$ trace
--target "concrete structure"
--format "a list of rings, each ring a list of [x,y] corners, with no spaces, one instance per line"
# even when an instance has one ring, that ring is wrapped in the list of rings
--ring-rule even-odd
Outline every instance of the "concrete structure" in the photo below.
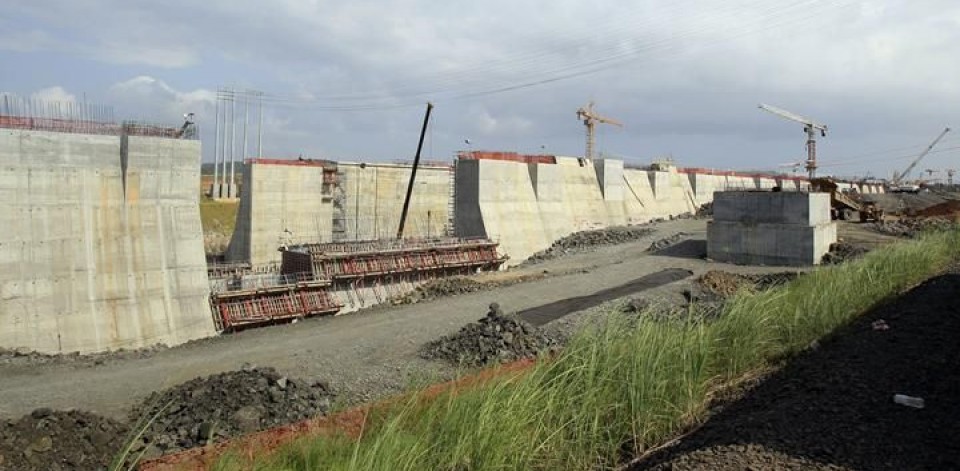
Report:
[[[94,352],[159,344],[172,345],[215,334],[208,302],[209,293],[197,195],[200,167],[200,142],[154,137],[72,134],[37,131],[2,129],[0,135],[0,223],[4,228],[0,236],[0,348],[29,348],[43,353]]]
[[[819,264],[823,255],[829,251],[829,246],[836,241],[836,224],[830,221],[830,195],[826,193],[778,192],[719,192],[714,195],[713,212],[713,221],[708,223],[708,257],[717,261],[741,264],[799,266]]]
[[[333,187],[329,176],[324,184],[325,173],[332,174],[334,168],[328,168],[326,163],[309,161],[254,161],[245,162],[243,173],[243,191],[241,195],[235,229],[226,253],[227,261],[248,261],[255,266],[280,262],[281,255],[278,249],[281,245],[327,242],[333,239]]]

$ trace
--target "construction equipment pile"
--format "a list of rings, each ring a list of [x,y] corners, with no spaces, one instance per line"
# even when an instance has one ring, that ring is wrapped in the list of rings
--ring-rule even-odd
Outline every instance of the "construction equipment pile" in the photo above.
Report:
[[[481,366],[496,364],[527,358],[534,358],[543,353],[551,353],[559,348],[558,342],[535,327],[513,316],[503,314],[498,305],[493,302],[487,315],[476,322],[468,324],[456,333],[426,344],[421,351],[421,356],[428,359],[442,359],[458,365]]]
[[[557,240],[548,248],[536,253],[524,261],[521,265],[530,265],[568,255],[590,251],[597,247],[621,244],[634,241],[650,235],[653,231],[649,226],[617,226],[602,229],[577,232]]]
[[[225,438],[249,433],[278,425],[296,422],[325,414],[329,410],[333,393],[324,382],[307,382],[284,377],[272,368],[248,368],[192,380],[161,392],[155,392],[129,414],[130,423],[149,423],[141,437],[133,446],[133,452],[146,451],[145,456],[154,457],[172,451],[200,446]]]

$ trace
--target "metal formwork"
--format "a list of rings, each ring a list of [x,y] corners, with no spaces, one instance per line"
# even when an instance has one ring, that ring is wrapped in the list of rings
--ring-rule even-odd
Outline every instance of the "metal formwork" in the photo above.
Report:
[[[214,318],[218,330],[229,331],[251,325],[270,323],[318,314],[334,314],[342,307],[332,298],[327,290],[330,282],[311,282],[251,290],[230,291],[212,294],[211,303],[215,314]]]

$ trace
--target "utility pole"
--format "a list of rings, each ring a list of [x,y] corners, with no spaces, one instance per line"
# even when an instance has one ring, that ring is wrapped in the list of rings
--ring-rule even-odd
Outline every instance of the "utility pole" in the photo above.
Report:
[[[242,149],[241,162],[247,158],[247,146],[248,142],[247,135],[247,131],[249,112],[249,100],[247,95],[244,95],[244,113],[243,136],[243,142]]]
[[[257,140],[258,154],[258,158],[262,158],[262,136],[263,114],[263,92],[258,92],[259,97],[258,112],[259,116],[258,121],[258,136]]]
[[[220,89],[218,86],[216,104],[216,111],[215,116],[216,116],[215,149],[215,161],[213,182],[210,191],[210,197],[215,200],[220,198],[218,180],[219,174],[219,170],[220,134]]]
[[[231,93],[231,140],[230,145],[231,149],[230,174],[230,179],[228,197],[231,198],[235,197],[236,190],[235,189],[235,167],[234,160],[235,162],[236,144],[235,140],[236,130],[236,122],[235,117],[236,105],[236,97],[235,93]]]

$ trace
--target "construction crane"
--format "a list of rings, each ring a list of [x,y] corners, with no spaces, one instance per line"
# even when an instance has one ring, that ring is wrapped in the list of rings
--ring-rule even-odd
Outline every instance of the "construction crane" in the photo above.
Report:
[[[899,174],[895,173],[891,182],[894,191],[905,192],[915,192],[919,190],[919,186],[915,185],[903,185],[904,180],[916,166],[951,129],[947,126],[920,155],[915,158],[903,172]]]
[[[796,114],[768,105],[760,103],[758,107],[773,114],[792,121],[798,122],[804,125],[804,131],[808,137],[806,144],[807,150],[807,158],[805,167],[808,172],[809,178],[815,178],[816,170],[816,132],[819,131],[824,138],[828,127],[824,124],[820,124],[812,120]]]
[[[577,111],[577,119],[582,120],[586,128],[586,147],[585,158],[590,159],[594,158],[595,127],[596,123],[600,123],[623,127],[622,123],[616,120],[599,115],[593,111],[594,102],[590,101],[587,105],[580,107]]]
[[[955,173],[955,169],[946,169],[947,177],[947,184],[951,186],[953,185],[953,177]]]

